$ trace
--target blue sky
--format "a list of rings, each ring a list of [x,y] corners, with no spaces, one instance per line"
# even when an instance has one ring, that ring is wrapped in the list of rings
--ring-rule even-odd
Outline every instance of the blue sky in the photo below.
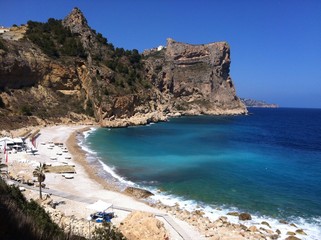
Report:
[[[198,0],[193,1],[185,0],[134,0],[102,1],[88,0],[58,0],[52,1],[0,0],[0,25],[8,26],[25,23],[29,20],[44,21],[51,17],[62,20],[75,6],[79,7],[84,14],[92,28],[101,33],[116,46],[128,49],[138,49],[139,51],[166,44],[166,38],[170,37],[181,42],[197,44],[219,41],[227,41],[231,48],[231,75],[236,87],[238,96],[276,103],[283,107],[310,107],[321,108],[321,0],[233,0],[222,1]]]

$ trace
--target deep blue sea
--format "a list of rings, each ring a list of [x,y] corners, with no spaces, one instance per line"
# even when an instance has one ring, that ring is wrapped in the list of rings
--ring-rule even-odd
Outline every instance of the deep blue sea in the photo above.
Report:
[[[320,227],[321,211],[321,109],[295,109],[289,108],[267,109],[254,109],[249,109],[250,114],[246,116],[200,116],[173,118],[167,122],[135,127],[114,129],[100,128],[91,132],[85,140],[86,146],[96,153],[98,158],[113,169],[120,176],[143,187],[154,190],[161,189],[163,196],[169,197],[211,208],[235,209],[248,212],[257,216],[264,216],[275,219],[285,219],[293,221],[308,223]]]

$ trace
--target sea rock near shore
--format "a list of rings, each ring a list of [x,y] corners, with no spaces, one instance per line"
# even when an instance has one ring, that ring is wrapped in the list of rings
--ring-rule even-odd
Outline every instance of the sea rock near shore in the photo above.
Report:
[[[154,215],[150,213],[140,212],[141,211],[136,211],[129,214],[126,218],[120,225],[119,229],[128,240],[163,240],[168,239],[168,235],[165,229],[164,225],[160,220],[156,219]]]
[[[246,220],[251,220],[252,218],[250,214],[248,213],[241,213],[239,216],[239,220],[245,221]]]
[[[124,194],[125,193],[129,195],[139,199],[146,198],[147,198],[154,195],[154,194],[147,190],[133,187],[128,187],[124,190]]]

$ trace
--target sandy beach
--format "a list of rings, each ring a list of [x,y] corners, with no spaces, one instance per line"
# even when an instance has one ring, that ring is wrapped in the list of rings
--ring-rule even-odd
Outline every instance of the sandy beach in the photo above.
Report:
[[[34,154],[23,152],[9,154],[8,169],[11,176],[15,178],[32,179],[32,171],[41,162],[52,166],[63,165],[72,166],[75,172],[70,174],[58,173],[46,173],[45,187],[44,192],[50,194],[49,198],[41,203],[54,220],[68,232],[73,224],[73,230],[89,238],[94,226],[99,227],[98,223],[87,222],[88,217],[94,210],[87,209],[89,205],[99,200],[112,204],[111,211],[115,212],[116,217],[111,220],[114,225],[121,228],[126,228],[125,219],[132,213],[138,211],[152,214],[152,218],[160,221],[162,226],[156,232],[164,228],[167,233],[161,237],[157,236],[153,239],[272,239],[283,236],[282,238],[293,233],[299,234],[295,226],[285,228],[280,230],[272,229],[269,223],[263,223],[252,226],[244,222],[231,223],[226,216],[211,220],[200,211],[189,212],[181,209],[177,206],[166,206],[159,204],[150,204],[119,192],[115,186],[112,176],[109,182],[99,176],[96,168],[90,165],[86,159],[86,152],[81,149],[78,143],[78,139],[84,131],[89,130],[91,126],[80,125],[52,126],[41,128],[37,143],[38,152]],[[38,189],[33,187],[27,188],[24,193],[27,198],[39,199]],[[50,202],[60,203],[54,208],[47,204]],[[140,232],[140,237],[130,239],[152,239],[149,237],[143,237]],[[148,216],[141,214],[140,220]],[[293,230],[287,233],[285,229]],[[149,221],[142,229],[147,225],[153,221]],[[19,134],[19,131],[12,134]],[[135,231],[130,229],[126,231]]]
[[[68,194],[69,196],[73,196],[74,200],[67,199],[59,196],[51,195],[50,199],[56,202],[64,201],[64,204],[57,205],[56,209],[66,216],[71,216],[78,219],[87,219],[92,210],[85,208],[90,204],[83,201],[90,201],[93,203],[98,200],[102,200],[113,205],[112,209],[117,217],[112,219],[112,223],[118,226],[126,217],[131,211],[141,211],[151,213],[155,215],[166,215],[166,212],[149,206],[142,202],[124,194],[115,191],[113,185],[98,177],[94,169],[86,163],[85,153],[78,145],[76,135],[87,129],[89,126],[54,126],[41,129],[39,137],[37,139],[37,146],[38,152],[34,155],[23,152],[13,153],[9,154],[9,171],[12,176],[32,179],[32,172],[39,162],[45,163],[51,165],[64,165],[66,164],[74,166],[76,172],[71,179],[65,179],[64,174],[50,173],[46,173],[45,188],[43,192],[48,192],[48,190],[54,190]],[[172,220],[179,226],[184,234],[192,239],[203,239],[200,233],[194,228],[182,221],[171,216]],[[184,239],[163,217],[156,217],[163,222],[169,235],[170,239]],[[28,190],[24,193],[27,197],[37,199],[39,194],[37,190]],[[63,143],[62,147],[56,145],[53,143]],[[62,149],[68,148],[68,152],[62,152]],[[129,211],[118,210],[122,208]]]

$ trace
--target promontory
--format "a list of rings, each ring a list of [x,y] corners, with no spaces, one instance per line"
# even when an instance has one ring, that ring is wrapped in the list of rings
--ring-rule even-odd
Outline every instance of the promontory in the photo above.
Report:
[[[237,96],[233,82],[229,74],[230,64],[230,47],[225,41],[199,45],[192,45],[178,42],[168,38],[166,46],[144,51],[140,54],[137,49],[127,50],[116,47],[101,34],[90,28],[84,15],[78,8],[74,8],[70,14],[64,20],[58,20],[51,18],[45,23],[30,21],[24,25],[12,27],[0,34],[0,99],[1,129],[10,129],[28,125],[85,121],[89,119],[96,121],[103,126],[126,126],[166,120],[170,116],[207,114],[216,115],[246,114],[247,109]]]

